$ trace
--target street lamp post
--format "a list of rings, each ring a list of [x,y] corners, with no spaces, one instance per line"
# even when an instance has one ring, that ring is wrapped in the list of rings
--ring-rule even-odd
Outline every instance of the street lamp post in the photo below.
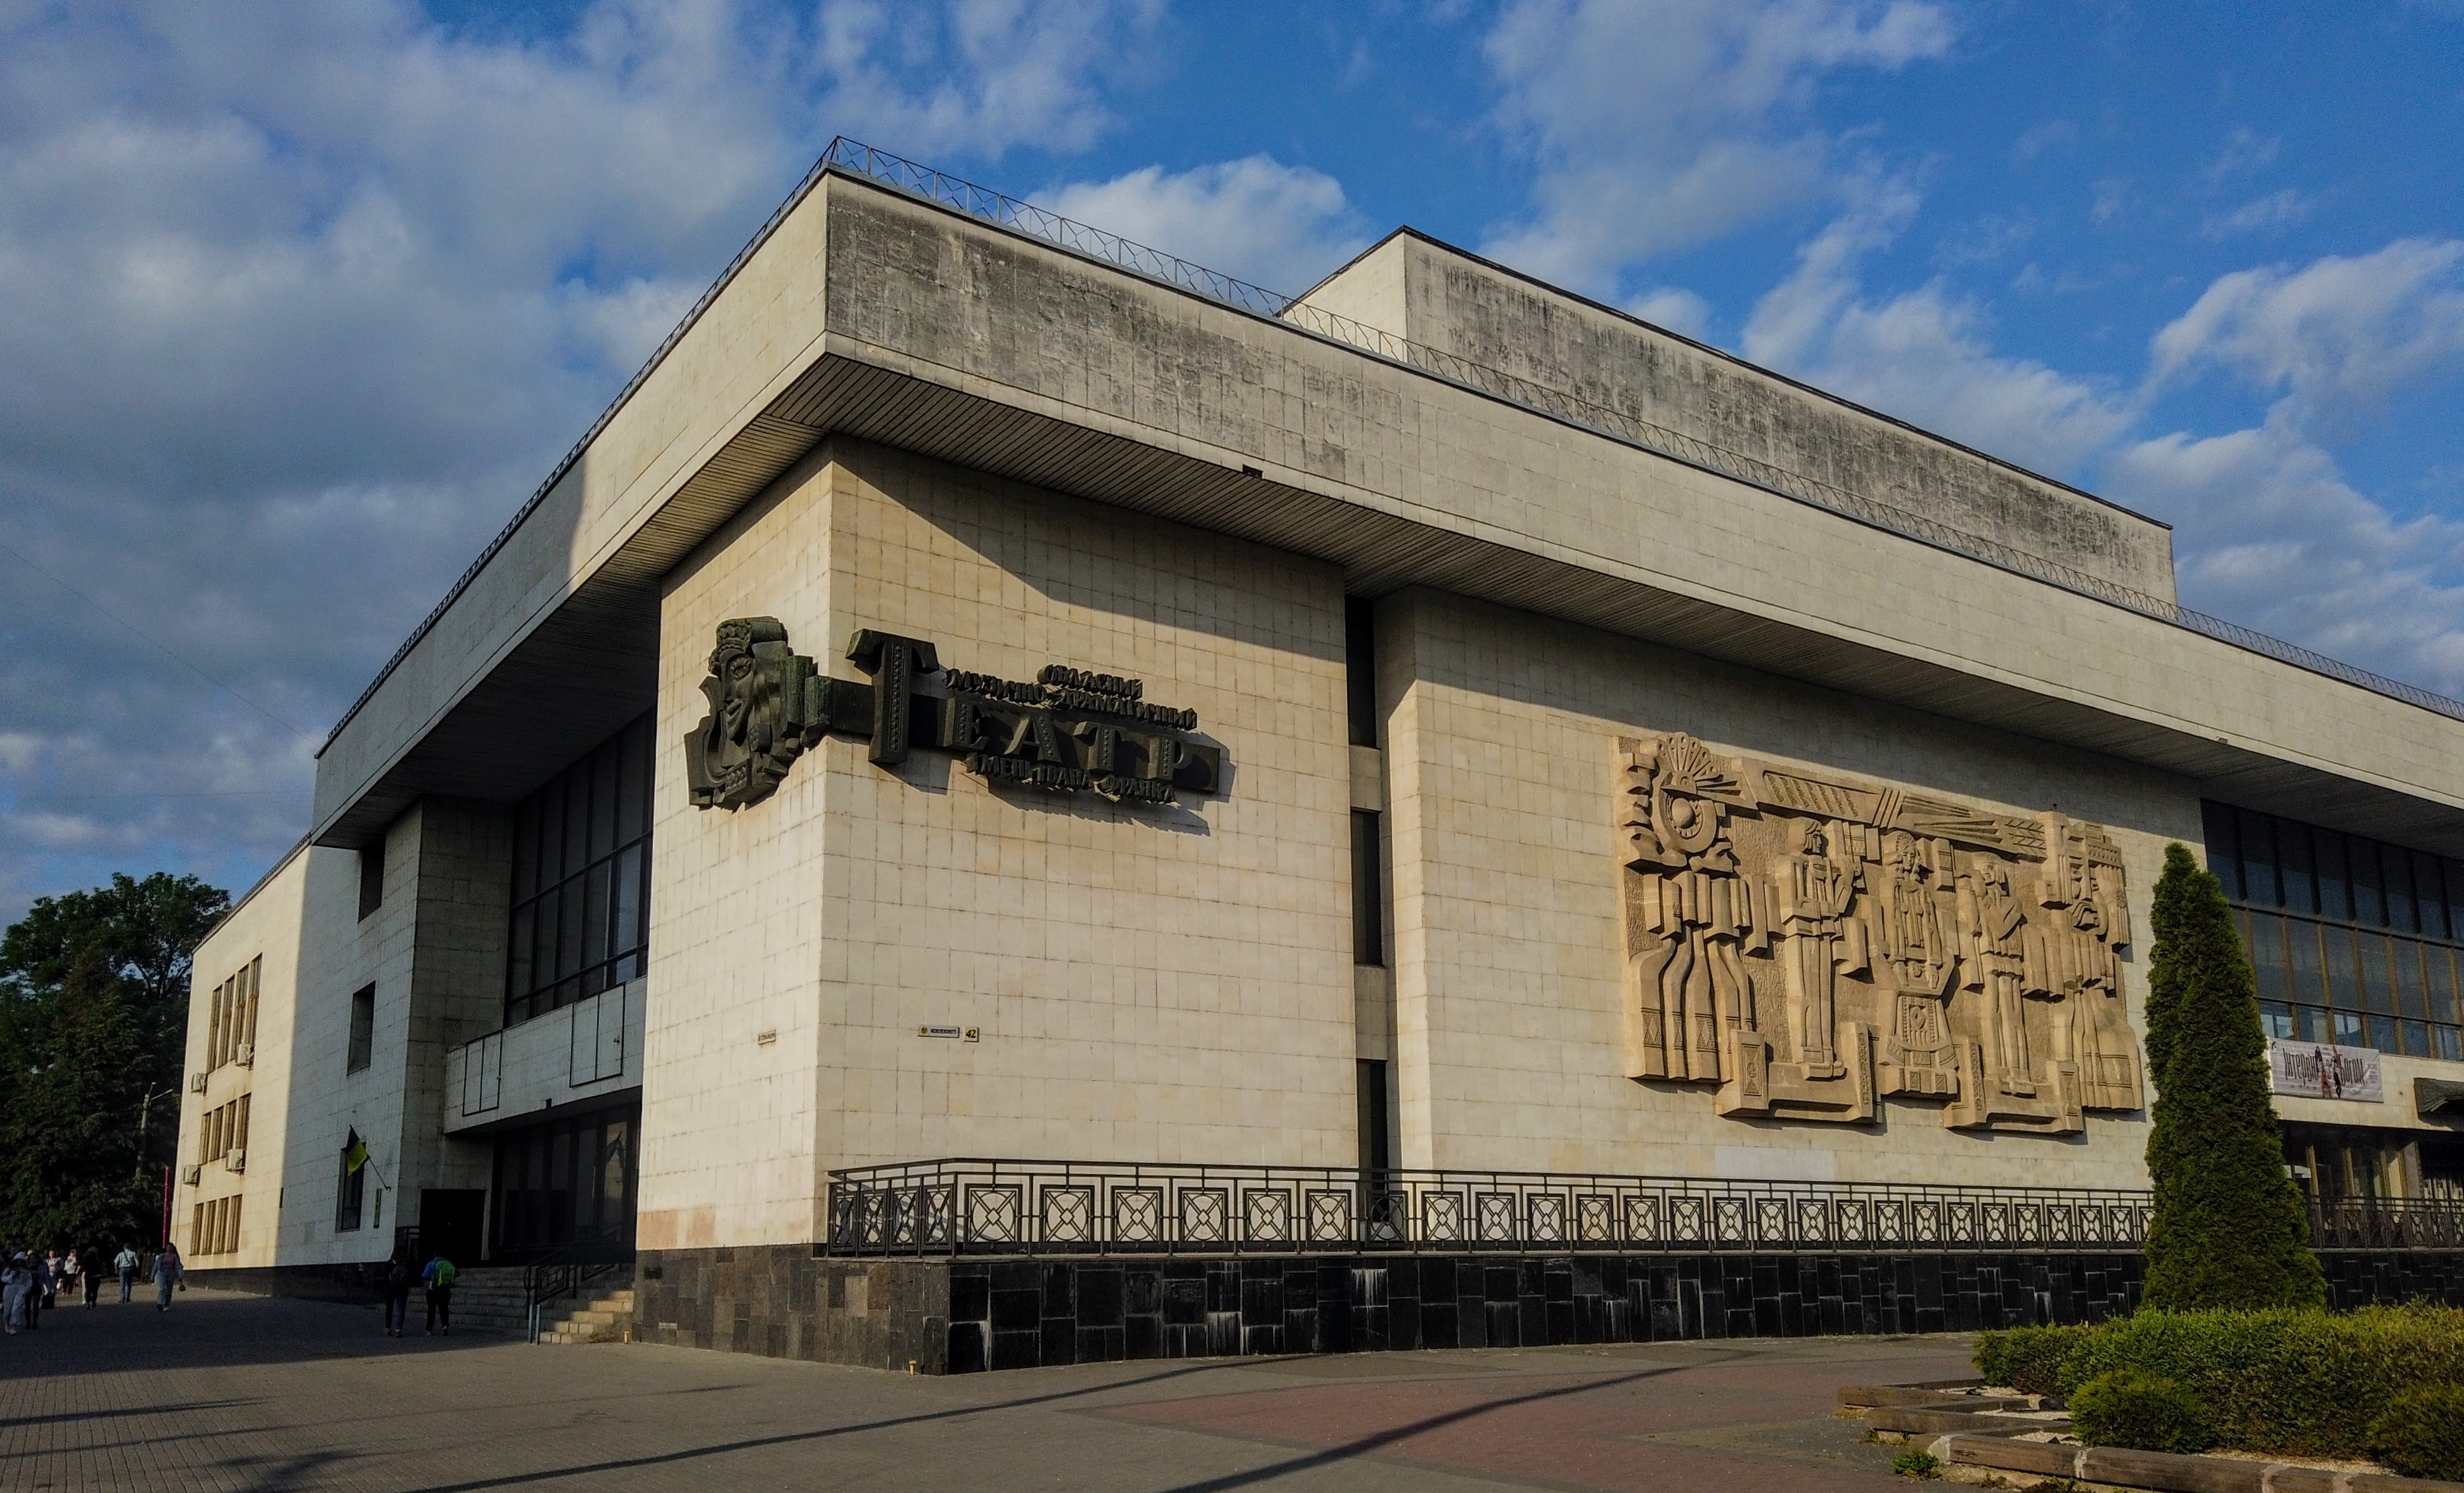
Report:
[[[134,1175],[142,1177],[143,1170],[143,1151],[149,1128],[151,1101],[155,1098],[175,1095],[178,1091],[177,1086],[145,1094],[141,1101],[141,1120],[136,1144],[137,1157]]]

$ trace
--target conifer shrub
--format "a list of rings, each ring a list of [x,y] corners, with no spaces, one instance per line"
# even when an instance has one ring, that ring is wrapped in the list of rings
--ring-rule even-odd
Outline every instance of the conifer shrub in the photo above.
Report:
[[[2464,1481],[2464,1384],[2423,1385],[2397,1393],[2368,1429],[2367,1447],[2373,1458],[2406,1477]]]
[[[2464,1383],[2464,1308],[2411,1306],[2366,1307],[2344,1315],[2289,1307],[2255,1311],[2144,1312],[2095,1328],[2065,1356],[2057,1378],[2078,1419],[2085,1385],[2102,1375],[2123,1369],[2178,1383],[2209,1409],[2220,1445],[2257,1453],[2346,1459],[2368,1455],[2371,1429],[2404,1392]]]
[[[2027,1394],[2053,1394],[2059,1393],[2057,1375],[2062,1360],[2096,1329],[2090,1326],[2077,1325],[2034,1327],[1985,1332],[1978,1337],[1972,1360],[1989,1385],[2012,1388]]]
[[[2284,1167],[2282,1144],[2271,1100],[2253,977],[2220,885],[2182,845],[2173,844],[2155,891],[2147,1009],[2149,1073],[2156,1090],[2146,1158],[2154,1195],[2146,1242],[2145,1306],[2169,1310],[2324,1306],[2324,1275],[2309,1248],[2307,1209]]]
[[[2109,1371],[2085,1382],[2069,1401],[2074,1430],[2088,1444],[2183,1454],[2203,1452],[2217,1443],[2215,1420],[2203,1401],[2178,1382],[2127,1368]]]

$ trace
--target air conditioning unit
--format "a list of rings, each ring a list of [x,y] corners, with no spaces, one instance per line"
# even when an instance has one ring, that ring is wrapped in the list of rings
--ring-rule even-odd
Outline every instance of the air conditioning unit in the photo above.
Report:
[[[227,1170],[233,1173],[245,1173],[246,1152],[239,1148],[232,1148],[227,1153],[225,1159]]]
[[[232,1060],[238,1065],[245,1067],[253,1067],[253,1043],[242,1043],[235,1047]]]
[[[197,1186],[201,1180],[202,1171],[202,1164],[191,1164],[183,1170],[183,1184],[192,1187]]]
[[[201,1094],[206,1091],[208,1084],[208,1075],[203,1072],[197,1072],[189,1075],[188,1086],[191,1092]]]

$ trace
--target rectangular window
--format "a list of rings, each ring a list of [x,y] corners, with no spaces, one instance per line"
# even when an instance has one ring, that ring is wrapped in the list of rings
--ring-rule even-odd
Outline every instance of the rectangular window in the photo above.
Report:
[[[2299,1004],[2322,1006],[2329,1004],[2325,973],[2321,961],[2318,925],[2299,920],[2285,920],[2293,999]]]
[[[1352,814],[1352,848],[1353,917],[1356,964],[1377,966],[1385,965],[1379,815],[1355,809]]]
[[[649,926],[647,889],[653,769],[650,716],[646,714],[534,791],[515,809],[513,906],[509,909],[506,1003],[506,1024],[515,1024],[642,975]]]
[[[1347,598],[1345,605],[1346,682],[1347,714],[1350,744],[1370,747],[1378,746],[1377,696],[1375,673],[1375,642],[1373,603],[1364,598]]]
[[[2350,870],[2346,838],[2335,831],[2314,828],[2307,832],[2315,852],[2318,911],[2326,917],[2342,920],[2351,918]],[[2356,842],[2353,848],[2366,854],[2367,842]]]
[[[240,1040],[253,1048],[255,1041],[261,979],[261,955],[252,959],[246,971],[247,995]]]
[[[1360,1166],[1374,1184],[1393,1167],[1389,1131],[1387,1091],[1387,1062],[1375,1060],[1357,1060],[1356,1068]],[[1373,1206],[1371,1218],[1376,1217]]]
[[[385,845],[382,838],[374,846],[363,848],[359,853],[359,918],[363,920],[380,908],[383,900]]]
[[[231,1148],[244,1153],[248,1147],[252,1094],[242,1094],[236,1102],[236,1109]]]
[[[2378,847],[2385,887],[2387,926],[2399,933],[2413,933],[2422,932],[2413,884],[2413,862],[2409,853],[2392,846]]]
[[[2352,845],[2352,888],[2353,907],[2349,916],[2355,921],[2369,927],[2388,927],[2389,923],[2374,842],[2355,839]]]
[[[2238,903],[2244,900],[2237,815],[2230,806],[2209,801],[2202,804],[2205,846],[2208,867],[2218,877],[2228,900]]]
[[[2268,816],[2246,810],[2240,813],[2240,839],[2246,897],[2252,906],[2273,908],[2283,906],[2275,862],[2273,820]]]
[[[2277,866],[2283,903],[2289,911],[2307,913],[2317,911],[2316,880],[2309,826],[2278,819],[2275,823]]]
[[[2422,932],[2431,937],[2448,939],[2457,935],[2449,919],[2442,890],[2438,858],[2415,851],[2412,855],[2413,878]]]
[[[346,1073],[357,1073],[368,1067],[372,1061],[373,1024],[376,986],[372,983],[352,994],[350,1001]]]
[[[364,1163],[353,1170],[346,1149],[340,1164],[336,1231],[340,1233],[355,1232],[362,1227],[367,1168]]]

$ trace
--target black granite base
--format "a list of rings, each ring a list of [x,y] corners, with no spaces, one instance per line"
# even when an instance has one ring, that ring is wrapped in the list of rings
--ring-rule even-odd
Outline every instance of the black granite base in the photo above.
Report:
[[[1120,1359],[1634,1342],[1672,1339],[1944,1331],[2037,1323],[2097,1320],[2128,1310],[2136,1299],[2143,1265],[2137,1254],[2022,1257],[1956,1255],[1899,1257],[1604,1256],[1354,1257],[1213,1260],[956,1261],[949,1267],[949,1372]]]
[[[2349,1309],[2367,1305],[2423,1301],[2464,1307],[2464,1252],[2409,1252],[2323,1251],[2319,1254],[2329,1284],[2331,1304],[2336,1309]]]
[[[925,1372],[957,1372],[1113,1360],[1635,1342],[1681,1339],[1935,1332],[2107,1319],[2136,1306],[2145,1266],[2139,1254],[1834,1256],[1361,1256],[1006,1259],[862,1261],[815,1258],[807,1246],[643,1252],[637,1273],[636,1335],[647,1341]],[[2338,1307],[2419,1299],[2464,1306],[2464,1255],[2340,1252],[2322,1255]]]
[[[634,1329],[639,1340],[763,1355],[937,1373],[946,1372],[950,1263],[931,1261],[868,1262],[816,1258],[809,1244],[641,1252],[636,1262]]]

